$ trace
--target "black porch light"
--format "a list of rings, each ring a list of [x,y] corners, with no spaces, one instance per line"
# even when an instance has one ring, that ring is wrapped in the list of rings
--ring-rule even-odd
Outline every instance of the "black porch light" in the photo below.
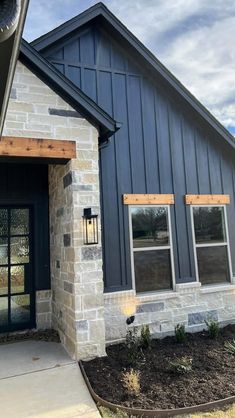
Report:
[[[98,244],[98,215],[93,215],[91,212],[91,208],[86,208],[84,209],[83,220],[83,227],[84,243],[85,245]]]

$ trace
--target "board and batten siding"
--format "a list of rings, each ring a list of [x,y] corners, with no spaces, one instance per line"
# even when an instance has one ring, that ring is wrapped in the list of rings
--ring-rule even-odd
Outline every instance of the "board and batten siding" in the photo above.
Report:
[[[100,150],[100,164],[104,258],[105,290],[109,292],[130,289],[132,285],[129,239],[128,207],[123,204],[122,195],[130,193],[175,194],[175,204],[171,208],[173,242],[176,282],[182,283],[196,280],[194,263],[190,211],[185,204],[184,195],[189,194],[230,194],[231,202],[227,209],[233,271],[235,271],[235,233],[234,222],[235,218],[234,195],[235,164],[234,151],[226,149],[222,139],[219,140],[204,130],[194,118],[165,92],[161,85],[146,76],[146,72],[135,63],[130,53],[120,47],[114,39],[102,29],[94,26],[78,32],[71,38],[45,52],[45,56],[50,62],[103,108],[116,120],[122,123],[121,129],[117,132],[108,145]]]

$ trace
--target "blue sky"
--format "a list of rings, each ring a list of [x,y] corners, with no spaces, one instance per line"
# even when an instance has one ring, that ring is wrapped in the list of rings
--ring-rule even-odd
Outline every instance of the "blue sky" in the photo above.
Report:
[[[234,135],[235,133],[235,0],[119,0],[103,0],[107,6],[157,57]],[[32,40],[50,30],[96,3],[92,0],[30,0],[30,4],[25,29],[24,36],[28,41]]]

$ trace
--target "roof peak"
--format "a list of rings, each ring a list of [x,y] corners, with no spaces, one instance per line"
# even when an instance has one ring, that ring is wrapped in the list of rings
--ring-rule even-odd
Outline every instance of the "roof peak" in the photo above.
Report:
[[[89,121],[99,129],[100,138],[101,142],[105,141],[119,129],[121,125],[117,122],[101,108],[90,98],[83,92],[79,89],[68,79],[51,64],[26,41],[22,39],[20,51],[20,60],[35,74],[74,108],[78,111]]]
[[[32,42],[31,45],[38,51],[42,52],[49,48],[60,40],[70,36],[75,31],[94,20],[98,18],[102,17],[102,24],[105,24],[106,28],[111,31],[113,36],[116,36],[119,41],[124,42],[137,59],[139,59],[145,67],[148,74],[152,74],[152,78],[162,84],[193,111],[196,115],[200,117],[203,122],[235,149],[235,141],[233,136],[189,91],[182,84],[156,57],[148,48],[144,46],[115,15],[100,1],[75,17],[64,23],[57,28],[51,31]]]
[[[75,26],[75,30],[76,28],[76,23],[89,15],[90,15],[94,14],[94,18],[98,16],[102,11],[102,10],[106,12],[111,13],[107,6],[102,2],[98,2],[92,6],[68,20],[51,30],[37,38],[31,42],[30,43],[35,49],[39,50],[44,49],[44,40],[48,40],[48,37],[49,39],[51,35],[56,35],[54,34],[63,32],[63,30],[68,28],[70,26]],[[89,20],[92,18],[90,16]]]

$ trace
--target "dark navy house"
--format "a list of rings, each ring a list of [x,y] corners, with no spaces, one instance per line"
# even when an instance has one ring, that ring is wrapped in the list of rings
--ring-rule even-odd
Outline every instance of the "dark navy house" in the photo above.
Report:
[[[104,292],[97,299],[94,289],[93,302],[87,311],[96,311],[96,317],[105,324],[106,341],[120,340],[126,334],[126,317],[135,315],[134,325],[149,324],[151,333],[159,336],[173,332],[177,323],[184,324],[189,332],[203,328],[205,319],[212,318],[218,320],[222,325],[235,321],[235,206],[234,202],[235,186],[235,139],[156,58],[101,2],[83,13],[29,44],[24,41],[21,48],[20,61],[41,80],[76,110],[76,122],[73,126],[79,128],[79,122],[83,117],[98,130],[100,204],[91,199],[84,206],[99,214],[101,225],[101,235],[93,245],[82,248],[83,262],[97,261],[93,273],[103,265]],[[77,298],[83,292],[77,274],[82,269],[81,264],[73,279],[62,279],[73,284]],[[83,336],[87,331],[89,317],[84,315],[73,319],[81,322]],[[43,289],[49,291],[51,287],[50,273],[44,277]],[[50,105],[50,114],[69,117],[65,110],[55,111]],[[71,178],[66,178],[69,188],[73,187],[74,176],[73,168],[69,167]],[[89,180],[80,191],[92,189],[92,171]],[[90,273],[84,276],[84,283],[93,283]],[[77,146],[77,155],[84,154],[84,148]],[[57,329],[66,334],[57,321]],[[68,129],[67,140],[72,130]],[[102,240],[102,254],[99,246]],[[48,243],[48,253],[52,244]],[[56,222],[61,222],[59,215]]]

